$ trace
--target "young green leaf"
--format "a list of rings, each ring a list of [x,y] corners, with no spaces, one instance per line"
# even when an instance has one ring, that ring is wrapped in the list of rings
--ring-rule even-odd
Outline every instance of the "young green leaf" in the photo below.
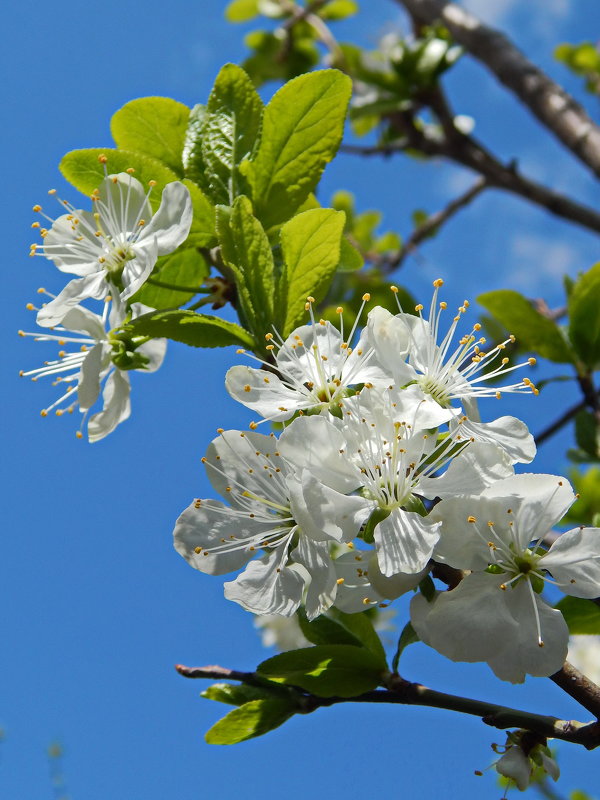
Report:
[[[269,689],[243,684],[215,683],[200,693],[202,697],[215,701],[236,706],[240,706],[248,702],[258,699],[262,699],[273,696]]]
[[[249,21],[258,15],[259,11],[259,0],[232,0],[227,6],[225,10],[225,17],[230,22],[237,23]]]
[[[332,0],[317,11],[318,15],[329,21],[336,21],[344,19],[357,13],[359,9],[358,4],[355,0]]]
[[[334,157],[342,138],[345,115],[351,92],[351,79],[336,70],[324,70],[302,75],[285,84],[274,96],[265,110],[260,144],[254,157],[241,168],[249,181],[256,214],[266,229],[288,220],[315,187],[327,163]]]
[[[195,347],[222,347],[230,345],[234,345],[252,348],[256,345],[250,333],[238,325],[215,316],[198,314],[192,311],[185,310],[162,311],[158,310],[138,317],[126,326],[127,332],[135,336],[150,336],[156,338],[165,337]]]
[[[364,264],[364,260],[361,254],[351,242],[344,236],[341,240],[341,244],[340,261],[337,267],[337,272],[353,272],[362,268]]]
[[[589,370],[596,370],[600,364],[600,262],[580,277],[575,284],[568,301],[569,317],[569,337],[579,358]]]
[[[400,635],[397,646],[396,652],[392,661],[392,672],[397,673],[400,658],[405,648],[411,644],[420,641],[419,637],[409,621],[404,627]]]
[[[226,64],[219,72],[209,98],[201,133],[202,137],[202,157],[205,165],[214,202],[232,205],[235,197],[243,192],[238,171],[240,163],[252,153],[259,133],[263,112],[263,104],[246,72],[240,67],[234,64]]]
[[[203,280],[209,273],[209,268],[204,258],[198,253],[196,248],[179,248],[173,253],[159,258],[149,281],[144,284],[134,297],[133,301],[142,303],[154,309],[171,309],[179,307],[186,303],[195,295]],[[177,289],[171,287],[182,287]]]
[[[181,182],[188,188],[192,202],[194,213],[193,219],[189,235],[185,243],[185,247],[213,247],[216,243],[215,212],[214,207],[207,197],[197,185],[187,178]]]
[[[235,744],[264,734],[278,727],[289,719],[295,713],[295,704],[290,700],[275,698],[265,698],[250,701],[233,710],[215,724],[205,735],[205,739],[208,744],[223,745]]]
[[[333,609],[333,616],[339,622],[359,640],[363,646],[369,650],[378,660],[382,669],[387,668],[387,664],[386,655],[381,640],[374,627],[370,615],[364,612],[351,614],[347,614],[336,609]]]
[[[341,253],[341,243],[345,219],[345,214],[331,209],[313,209],[297,215],[284,225],[281,230],[281,244],[285,265],[278,294],[278,301],[276,305],[278,315],[277,326],[284,337],[302,322],[305,312],[306,298],[312,295],[318,303],[325,295],[340,261]]]
[[[130,101],[115,113],[111,120],[111,132],[117,145],[121,149],[139,152],[157,159],[176,172],[179,177],[183,177],[182,153],[191,109],[183,104],[166,97],[146,97]]]
[[[556,606],[562,613],[568,626],[570,633],[575,635],[580,634],[600,634],[600,608],[593,601],[586,599],[567,596],[560,601]]]
[[[276,682],[299,687],[318,696],[325,697],[352,697],[375,688],[380,683],[383,670],[381,661],[367,649],[346,645],[322,645],[286,652],[262,662],[257,668],[258,672]]]
[[[182,160],[185,176],[199,186],[206,195],[210,190],[206,167],[202,154],[202,133],[206,115],[206,105],[198,104],[191,109],[182,154]]]
[[[309,622],[304,609],[300,608],[297,613],[298,621],[302,632],[308,641],[318,645],[335,644],[344,644],[359,647],[363,646],[362,642],[344,626],[330,617],[322,615]]]
[[[245,318],[258,338],[270,331],[274,314],[275,268],[271,248],[267,237],[260,223],[252,214],[252,206],[248,198],[241,196],[236,199],[232,210],[222,206],[217,206],[217,226],[222,258],[235,275],[237,292]]]
[[[536,353],[551,361],[559,363],[572,363],[574,358],[569,346],[558,326],[555,322],[539,313],[524,296],[513,290],[500,290],[481,294],[477,300],[516,337],[522,349]]]

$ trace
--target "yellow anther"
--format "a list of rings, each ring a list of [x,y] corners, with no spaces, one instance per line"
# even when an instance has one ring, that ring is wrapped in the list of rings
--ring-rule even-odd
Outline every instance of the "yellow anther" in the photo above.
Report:
[[[446,310],[447,308],[447,302],[443,301],[441,301],[439,305],[442,310]]]
[[[510,333],[509,338],[512,343],[514,343],[516,342],[516,338],[512,333],[511,335]]]
[[[250,392],[251,390],[251,386],[247,384],[244,387],[244,391],[246,392]]]
[[[265,334],[265,338],[268,342],[269,341],[273,339],[273,335],[272,333],[269,333]]]
[[[476,523],[476,517],[472,515],[471,515],[467,517],[467,522],[472,523]]]
[[[33,304],[31,303],[27,303],[26,305],[26,309],[29,310],[34,310],[35,308]]]
[[[35,204],[32,209],[34,212],[38,212],[42,211],[42,206],[38,204]]]
[[[393,285],[391,286],[390,287],[390,291],[391,291],[396,294],[397,294],[399,290],[397,286]]]
[[[501,393],[500,391],[496,391],[495,395],[496,399],[501,399]]]
[[[354,549],[354,544],[352,542],[348,542],[350,543],[347,543],[347,547],[351,550]]]
[[[135,172],[135,169],[131,167],[130,167],[126,169],[126,172],[131,175],[132,174]]]
[[[415,311],[419,312],[423,310],[424,306],[421,304],[417,304],[415,307]]]
[[[444,283],[443,279],[440,278],[433,281],[433,285],[435,288],[439,288],[444,285],[442,284]]]
[[[152,188],[156,186],[157,184],[156,180],[149,180],[148,183],[148,185]]]
[[[37,221],[36,221],[30,226],[33,228],[38,228],[40,227],[40,223]],[[32,245],[32,247],[36,247],[38,245]]]
[[[42,417],[46,417],[48,412],[44,409],[42,409],[40,413],[40,414]]]
[[[339,305],[336,309],[336,313],[339,314],[343,314],[344,308],[340,306]]]
[[[345,579],[344,578],[340,578],[336,580],[336,584],[338,585],[342,585],[344,583]]]
[[[255,422],[250,422],[249,426],[251,430],[255,430],[258,426],[259,425]]]
[[[269,351],[275,350],[274,345],[270,344],[268,345],[267,345],[265,349]]]
[[[139,223],[138,221],[138,226],[143,227],[146,223],[147,222],[143,219],[140,219]]]
[[[98,157],[98,162],[102,164],[106,164],[107,162],[107,158],[105,154],[100,154]]]
[[[82,439],[83,437],[83,435],[81,431],[77,431],[76,433],[76,437],[79,439]]]
[[[198,546],[198,547],[195,548],[194,551],[196,554],[200,554],[202,552],[202,548]]]
[[[481,325],[480,323],[475,323],[475,324],[473,327],[474,331],[480,331],[482,326]]]
[[[364,295],[363,293],[362,299],[364,302],[368,302],[371,298],[371,297],[370,293],[365,293]]]
[[[536,358],[532,357],[528,358],[528,363],[530,366],[534,366],[537,362]]]

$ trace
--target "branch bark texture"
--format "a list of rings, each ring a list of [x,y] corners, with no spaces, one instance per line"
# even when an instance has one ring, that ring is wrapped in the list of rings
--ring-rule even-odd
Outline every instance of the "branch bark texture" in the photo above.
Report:
[[[568,93],[531,62],[504,34],[485,24],[459,6],[444,0],[396,0],[419,22],[431,24],[439,20],[446,26],[456,41],[490,70],[496,78],[516,95],[528,108],[575,156],[600,177],[600,129],[590,118],[584,108],[571,97]]]

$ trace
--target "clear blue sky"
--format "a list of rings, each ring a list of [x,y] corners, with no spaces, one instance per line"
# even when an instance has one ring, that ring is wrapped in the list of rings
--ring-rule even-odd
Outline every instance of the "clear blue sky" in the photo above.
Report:
[[[3,371],[4,425],[3,525],[0,583],[3,599],[0,719],[7,738],[0,746],[0,797],[28,800],[53,798],[44,749],[56,738],[65,746],[64,768],[71,800],[240,800],[260,800],[375,796],[424,800],[436,796],[469,798],[496,797],[493,778],[472,776],[493,759],[489,744],[502,736],[476,720],[426,709],[344,706],[296,719],[267,737],[230,748],[208,747],[201,737],[224,708],[198,698],[201,684],[178,678],[171,665],[215,663],[250,670],[265,656],[248,614],[223,598],[221,582],[193,571],[172,549],[171,532],[176,515],[195,497],[210,494],[199,459],[217,427],[245,427],[250,417],[224,394],[223,371],[238,360],[232,350],[202,352],[171,345],[160,373],[134,376],[132,418],[107,439],[93,446],[75,439],[75,419],[40,418],[39,412],[54,396],[50,383],[18,381],[17,370],[37,367],[47,355],[43,345],[18,339],[16,329],[32,329],[33,315],[24,308],[39,285],[57,289],[64,283],[48,261],[27,258],[32,207],[54,186],[75,202],[78,194],[60,180],[56,164],[70,148],[110,145],[109,118],[120,105],[137,96],[168,95],[190,105],[205,100],[220,65],[243,58],[242,29],[224,23],[222,2],[182,0],[69,5],[24,2],[4,7],[0,59],[3,69],[2,173],[4,189],[3,264],[8,304],[1,322],[6,346]],[[587,268],[598,259],[598,239],[506,195],[491,192],[459,217],[398,276],[417,296],[429,297],[431,279],[443,276],[452,303],[492,288],[510,287],[561,303],[560,275]],[[479,135],[507,159],[518,154],[523,170],[590,203],[598,202],[591,178],[467,58],[449,81],[457,109],[480,120]],[[358,208],[383,207],[386,228],[408,233],[412,209],[435,211],[473,180],[465,172],[439,164],[363,161],[346,156],[328,170],[322,189],[322,203],[339,187],[356,192]],[[598,0],[530,0],[526,7],[514,0],[471,0],[472,7],[505,26],[533,58],[574,89],[579,86],[550,56],[555,42],[592,37],[600,22]],[[550,681],[532,680],[517,688],[496,681],[487,667],[451,664],[419,644],[405,654],[405,676],[438,688],[568,717],[581,713]],[[339,35],[373,44],[381,33],[404,22],[391,0],[371,0],[362,16],[339,27]],[[564,788],[595,788],[599,755],[561,746]],[[536,401],[524,399],[509,408],[537,429],[571,399],[569,386]],[[540,453],[536,471],[561,472],[566,436]]]

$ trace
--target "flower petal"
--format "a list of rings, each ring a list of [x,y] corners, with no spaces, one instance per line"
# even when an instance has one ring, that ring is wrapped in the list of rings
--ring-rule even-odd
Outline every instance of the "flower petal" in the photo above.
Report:
[[[125,301],[134,295],[150,275],[156,263],[158,251],[156,241],[150,241],[145,249],[135,247],[135,258],[126,261],[124,267],[121,278],[125,290],[121,294],[121,299]]]
[[[103,393],[104,404],[102,411],[92,416],[88,424],[88,437],[90,442],[98,441],[113,431],[119,424],[130,416],[131,411],[130,398],[130,385],[128,376],[116,368],[106,381]]]
[[[95,234],[97,223],[93,215],[89,212],[77,209],[76,216],[72,213],[63,215],[56,219],[44,239],[43,245],[44,255],[51,260],[60,271],[85,276],[98,271],[98,258],[102,256],[104,249],[101,241]],[[76,218],[79,222],[75,223]]]
[[[281,421],[289,419],[298,410],[312,407],[314,402],[303,385],[299,390],[289,388],[278,376],[268,371],[255,369],[242,365],[238,365],[229,369],[226,375],[225,385],[228,392],[236,400],[259,414],[265,419],[276,421]]]
[[[551,547],[549,551],[541,560],[540,565],[549,570],[563,592],[576,597],[585,598],[594,598],[600,596],[600,528],[576,528],[560,535]]]
[[[534,440],[527,427],[523,422],[514,417],[505,416],[488,423],[475,422],[462,416],[460,423],[463,435],[467,438],[471,437],[480,442],[487,442],[502,448],[511,458],[512,463],[530,463],[536,455],[536,448]]]
[[[52,327],[61,323],[69,311],[79,304],[82,300],[89,298],[102,299],[109,292],[109,285],[106,280],[104,270],[85,277],[71,280],[55,298],[41,308],[37,315],[37,324],[43,327]]]
[[[202,572],[213,575],[219,575],[234,571],[245,565],[256,554],[244,545],[244,541],[268,532],[264,523],[259,523],[249,517],[241,518],[239,514],[229,513],[231,510],[221,502],[212,500],[202,500],[200,505],[193,503],[178,517],[173,533],[175,550],[193,567]],[[223,550],[223,540],[234,545],[240,545],[235,549]],[[202,549],[198,554],[197,548]]]
[[[136,252],[140,247],[146,249],[149,243],[155,240],[159,257],[172,252],[187,239],[192,222],[193,210],[189,191],[185,185],[177,181],[168,184],[163,188],[161,203],[157,211],[153,216],[149,224],[144,227],[136,243]]]
[[[374,536],[380,569],[384,576],[391,576],[397,573],[417,573],[424,569],[431,556],[439,537],[440,523],[421,516],[414,512],[407,512],[397,508],[386,518],[377,524],[374,531]]]
[[[290,617],[299,607],[307,577],[303,568],[297,564],[285,566],[287,558],[287,547],[279,548],[263,558],[251,561],[243,572],[233,581],[224,583],[225,597],[239,604],[245,609],[256,614],[272,613]]]
[[[87,354],[82,364],[80,374],[77,390],[79,407],[83,411],[87,410],[93,406],[97,399],[100,393],[100,378],[103,366],[103,353],[105,346],[101,343],[94,346]]]
[[[336,582],[337,576],[334,564],[331,558],[326,544],[319,544],[301,535],[297,546],[292,554],[293,559],[302,564],[307,570],[310,575],[310,582],[305,600],[306,616],[311,620],[323,613],[333,605],[336,595],[337,586]]]

